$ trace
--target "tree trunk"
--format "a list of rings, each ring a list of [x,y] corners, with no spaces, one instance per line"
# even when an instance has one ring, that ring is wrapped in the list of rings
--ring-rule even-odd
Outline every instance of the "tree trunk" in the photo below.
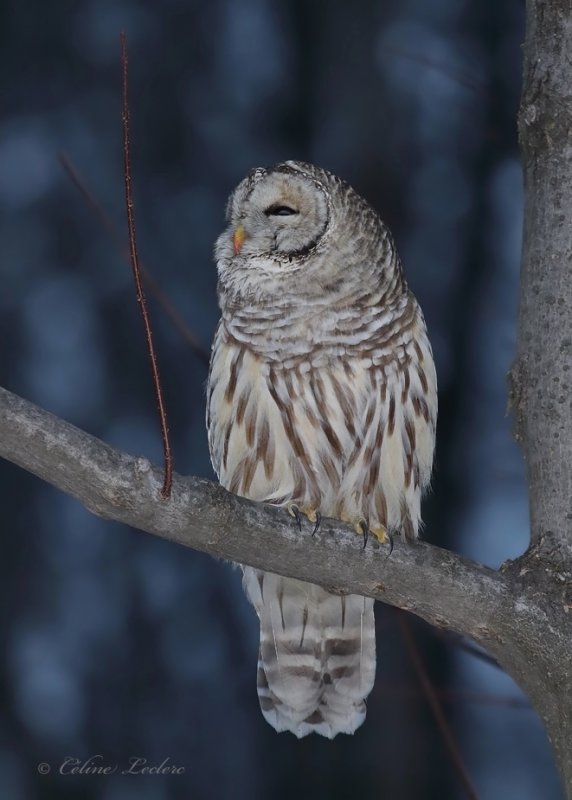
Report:
[[[515,619],[504,633],[506,641],[489,647],[528,695],[544,721],[567,788],[567,796],[572,799],[572,325],[572,10],[569,0],[528,0],[523,89],[519,120],[525,187],[525,213],[518,353],[511,375],[511,403],[516,416],[516,437],[522,447],[526,462],[530,497],[531,549],[509,569],[517,574],[528,602],[528,613],[522,618],[523,597],[514,596]]]

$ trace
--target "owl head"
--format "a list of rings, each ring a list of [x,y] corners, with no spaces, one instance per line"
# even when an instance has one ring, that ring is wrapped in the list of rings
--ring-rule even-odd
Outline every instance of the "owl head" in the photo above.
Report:
[[[216,242],[215,251],[219,276],[220,299],[246,302],[306,297],[310,300],[335,289],[337,294],[354,291],[356,284],[377,275],[376,282],[395,260],[395,253],[389,232],[373,209],[347,184],[329,172],[303,162],[287,161],[267,169],[257,168],[251,171],[230,196],[226,212],[227,227]]]

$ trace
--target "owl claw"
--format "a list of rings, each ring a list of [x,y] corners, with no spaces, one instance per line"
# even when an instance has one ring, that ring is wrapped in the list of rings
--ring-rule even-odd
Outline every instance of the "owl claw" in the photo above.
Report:
[[[314,537],[318,530],[321,524],[322,517],[320,511],[316,511],[315,514],[315,522],[314,527],[312,533],[312,537]]]
[[[394,545],[394,541],[392,535],[382,526],[375,526],[370,528],[366,520],[360,518],[354,525],[354,529],[358,534],[363,536],[363,549],[365,549],[370,533],[382,544],[388,544],[390,549],[389,550],[388,558],[393,551]]]
[[[287,507],[288,512],[295,520],[299,530],[302,531],[302,517],[305,516],[310,522],[314,524],[312,536],[315,536],[321,524],[322,516],[319,510],[316,510],[305,507],[300,508],[294,503],[290,503]]]
[[[355,528],[357,533],[361,534],[363,537],[363,549],[365,550],[368,541],[370,530],[368,525],[366,521],[362,519],[357,522]]]
[[[391,556],[394,546],[394,540],[392,535],[388,532],[386,532],[386,535],[388,540],[389,548],[389,552],[387,557]]]
[[[298,507],[296,504],[291,503],[287,507],[288,512],[295,520],[297,524],[300,533],[302,529],[302,516]]]

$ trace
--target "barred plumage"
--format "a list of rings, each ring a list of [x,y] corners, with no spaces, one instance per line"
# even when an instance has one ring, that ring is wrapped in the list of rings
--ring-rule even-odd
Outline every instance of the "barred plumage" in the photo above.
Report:
[[[282,506],[294,504],[311,519],[318,513],[366,526],[382,540],[388,531],[412,540],[419,534],[421,493],[429,483],[434,445],[437,403],[435,370],[421,310],[406,285],[391,236],[375,212],[348,185],[327,172],[301,162],[286,162],[268,170],[256,169],[235,189],[226,212],[229,226],[216,243],[222,317],[214,342],[209,379],[207,419],[211,457],[222,484],[235,494]],[[375,642],[373,602],[363,597],[334,595],[317,586],[244,567],[244,587],[260,618],[261,634],[257,688],[264,717],[277,729],[303,736],[312,731],[331,737],[340,732],[353,733],[365,718],[365,699],[372,688],[375,671]]]

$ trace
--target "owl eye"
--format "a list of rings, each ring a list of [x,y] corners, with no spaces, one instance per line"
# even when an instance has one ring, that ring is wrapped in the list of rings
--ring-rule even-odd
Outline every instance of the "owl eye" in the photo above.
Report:
[[[264,213],[268,216],[286,216],[295,215],[299,213],[296,209],[285,205],[276,204],[267,208]]]

